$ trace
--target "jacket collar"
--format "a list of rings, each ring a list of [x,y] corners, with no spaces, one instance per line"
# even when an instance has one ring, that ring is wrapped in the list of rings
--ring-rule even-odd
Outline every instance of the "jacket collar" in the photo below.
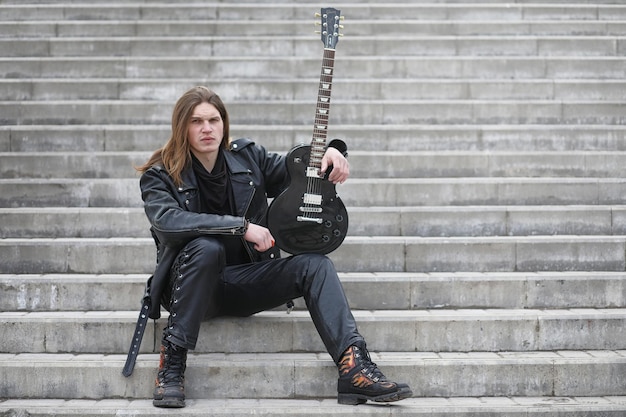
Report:
[[[249,173],[250,169],[239,160],[239,158],[236,158],[232,151],[224,151],[224,155],[227,166],[231,174]]]
[[[233,152],[229,151],[224,152],[225,161],[230,173],[233,174],[249,173],[250,169],[237,158],[235,156]],[[193,189],[198,189],[198,184],[197,179],[192,167],[190,166],[182,170],[181,176],[183,181],[182,185],[178,187],[178,191],[182,192]]]
[[[178,188],[178,192],[182,192],[193,189],[198,189],[197,179],[195,175],[191,166],[189,166],[182,171],[181,175],[183,183]]]

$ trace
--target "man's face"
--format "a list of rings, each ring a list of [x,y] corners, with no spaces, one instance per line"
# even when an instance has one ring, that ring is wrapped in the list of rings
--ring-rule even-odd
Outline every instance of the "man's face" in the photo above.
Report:
[[[191,149],[195,156],[200,159],[212,159],[218,153],[223,137],[224,124],[219,112],[214,105],[207,103],[201,103],[195,107],[188,124],[188,136]]]

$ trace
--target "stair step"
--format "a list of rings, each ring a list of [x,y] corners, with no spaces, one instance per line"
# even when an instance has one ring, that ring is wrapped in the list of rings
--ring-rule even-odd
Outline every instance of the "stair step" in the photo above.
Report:
[[[330,136],[344,138],[348,143],[350,150],[371,151],[503,151],[508,152],[551,151],[626,151],[626,141],[622,140],[626,132],[626,126],[612,125],[442,125],[413,124],[401,125],[375,125],[371,124],[357,125],[342,124],[330,126]],[[169,136],[170,126],[165,124],[131,125],[6,125],[0,126],[0,151],[14,153],[52,151],[60,152],[93,151],[139,151],[152,152],[165,143]],[[285,152],[295,145],[311,141],[312,125],[230,125],[234,137],[251,137],[269,149]]]
[[[307,56],[249,57],[245,56],[211,57],[185,56],[184,60],[189,64],[181,67],[181,57],[144,57],[126,56],[114,57],[107,54],[101,57],[0,57],[0,75],[4,78],[48,78],[55,77],[69,79],[91,77],[118,79],[153,78],[190,78],[210,84],[214,78],[256,78],[261,74],[266,78],[281,79],[285,77],[317,77],[320,63],[319,49]],[[377,79],[413,77],[417,74],[422,78],[525,79],[568,79],[575,78],[596,80],[625,78],[624,56],[483,56],[392,56],[385,54],[373,56],[340,56],[336,58],[335,69],[336,79],[367,78]],[[207,78],[207,72],[211,73],[211,78]],[[275,71],[278,64],[280,71]]]
[[[625,350],[626,346],[622,331],[626,324],[626,308],[609,309],[537,310],[532,309],[498,310],[471,309],[457,310],[419,310],[405,311],[391,310],[371,311],[353,310],[360,332],[367,340],[376,341],[376,348],[385,351],[413,352],[433,351],[438,352],[592,350]],[[139,309],[135,311],[25,312],[0,312],[0,328],[5,336],[2,349],[4,353],[85,353],[119,354],[127,352],[134,329]],[[232,353],[317,352],[326,352],[307,311],[295,311],[288,315],[283,311],[263,312],[247,318],[217,318],[202,324],[195,353],[227,352]],[[151,352],[154,333],[152,329],[146,331],[142,352]],[[159,335],[167,322],[164,318],[153,329]]]
[[[0,216],[3,220],[3,226],[0,232],[0,238],[17,237],[21,238],[44,237],[51,238],[74,237],[98,237],[102,238],[111,237],[150,237],[150,225],[142,208],[84,208],[62,207],[45,207],[39,208],[24,207],[12,209],[0,209]]]
[[[320,56],[320,42],[313,35],[292,35],[285,36],[242,36],[238,35],[218,36],[151,36],[101,37],[21,38],[0,38],[0,55],[5,57],[136,56],[184,56],[196,54],[221,57],[282,55],[293,56]],[[398,40],[398,36],[351,36],[341,40],[341,51],[344,56],[379,56],[383,54],[390,56],[452,56],[456,55],[521,56],[573,55],[582,56],[619,56],[626,54],[626,49],[623,45],[625,37],[620,35],[600,36],[555,36],[537,35],[469,36],[427,36],[405,35]]]
[[[54,20],[26,21],[0,21],[0,37],[29,38],[83,37],[180,36],[187,36],[191,33],[195,36],[227,36],[233,33],[250,36],[286,36],[301,32],[301,28],[311,27],[312,19],[272,20],[260,20],[253,16],[257,20],[243,19],[235,19],[213,20],[209,26],[205,21],[168,18],[169,20],[128,19],[112,21],[108,19],[62,21]],[[626,34],[626,24],[623,20],[615,19],[611,21],[569,18],[561,20],[553,20],[540,16],[530,19],[510,19],[502,21],[498,18],[479,20],[475,18],[450,20],[425,19],[421,16],[425,9],[421,7],[418,15],[410,16],[412,4],[405,4],[404,15],[378,19],[353,19],[352,13],[348,14],[350,36],[367,36],[383,27],[386,35],[405,35],[409,33],[418,36],[446,35],[451,36],[484,35],[490,36],[501,35],[574,35],[579,36],[622,35]],[[468,14],[477,10],[473,7],[466,6]],[[428,12],[435,12],[433,4]]]
[[[153,2],[149,5],[133,2],[119,2],[115,4],[82,3],[72,4],[47,4],[37,1],[33,4],[7,4],[0,8],[4,20],[14,21],[79,20],[156,20],[169,21],[173,19],[216,20],[221,19],[228,20],[243,19],[253,21],[271,20],[279,16],[291,19],[305,19],[312,20],[312,13],[320,10],[307,3],[300,4],[291,2],[284,4],[272,0],[265,2],[243,3],[237,4],[190,2],[186,4],[173,4],[165,2]],[[492,1],[437,3],[427,1],[413,2],[402,1],[387,4],[348,2],[341,7],[344,16],[357,22],[375,16],[381,19],[410,17],[421,20],[439,19],[471,21],[488,19],[494,21],[504,20],[511,21],[546,19],[618,20],[626,18],[626,8],[609,0],[598,1],[593,4],[576,4],[576,1],[550,1],[544,4],[540,1],[529,4],[498,4]],[[283,14],[277,15],[277,7]]]
[[[600,350],[595,351],[515,352],[473,352],[465,353],[443,352],[428,352],[410,353],[392,352],[372,353],[372,358],[390,379],[408,382],[416,397],[549,396],[553,397],[570,396],[620,396],[626,391],[626,381],[622,376],[626,367],[626,356],[623,351]],[[263,399],[307,399],[336,398],[337,369],[327,354],[298,353],[280,354],[215,354],[189,354],[186,375],[186,394],[189,399],[217,399],[240,398]],[[90,399],[146,399],[151,397],[158,363],[158,354],[140,354],[133,376],[125,379],[121,373],[126,355],[81,354],[0,354],[0,379],[11,382],[3,386],[3,398]]]
[[[418,272],[396,273],[382,272],[360,273],[351,272],[339,274],[352,310],[472,309],[546,309],[619,308],[626,307],[626,272],[573,271],[569,272],[538,272],[478,273],[474,272],[422,273]],[[20,275],[0,274],[0,290],[4,296],[0,300],[0,311],[30,311],[34,312],[55,311],[137,311],[149,274],[62,274]],[[303,301],[294,299],[296,310],[305,310]],[[276,311],[285,311],[282,306]]]
[[[365,207],[370,206],[495,205],[572,205],[622,204],[626,179],[620,178],[542,178],[518,177],[502,178],[476,177],[472,178],[436,178],[364,179],[354,178],[337,188],[338,193],[347,206]],[[117,178],[113,179],[53,179],[0,179],[0,207],[8,208],[20,206],[25,207],[142,207],[138,179]]]
[[[548,205],[557,204],[565,205],[574,204],[620,204],[623,186],[626,182],[616,178],[582,178],[518,177],[502,178],[477,177],[473,178],[429,178],[407,179],[352,179],[337,189],[346,206],[403,206],[426,205]]]
[[[500,99],[588,100],[613,101],[626,99],[626,81],[610,79],[602,80],[572,79],[563,80],[529,79],[511,80],[453,79],[418,78],[406,79],[388,79],[384,80],[345,78],[333,82],[333,96],[345,99],[374,100],[387,99],[412,99],[416,97],[423,99]],[[197,84],[198,80],[184,79],[145,79],[123,80],[104,78],[67,79],[52,78],[25,79],[0,79],[0,89],[8,91],[5,100],[133,100],[151,100],[155,97],[175,102],[182,92]],[[313,99],[319,80],[313,79],[227,79],[210,81],[211,88],[222,96],[235,101],[275,100],[284,101]]]
[[[553,152],[538,151],[532,152],[438,151],[357,151],[349,151],[351,178],[400,178],[473,177],[626,177],[626,152],[606,151],[599,152],[585,151]],[[0,152],[0,158],[3,162],[0,168],[0,178],[137,178],[137,172],[134,168],[148,160],[152,152],[111,152]]]
[[[546,417],[546,410],[574,417],[597,417],[618,416],[626,411],[626,396],[599,397],[548,397],[448,397],[422,397],[403,400],[401,404],[390,404],[386,406],[359,406],[358,415],[378,416],[401,415],[437,417],[485,417],[486,415],[503,416]],[[283,399],[261,400],[239,398],[235,399],[203,399],[187,400],[187,407],[176,411],[177,415],[185,416],[204,417],[214,416],[233,417],[248,415],[284,416],[305,415],[310,417],[325,416],[343,416],[356,413],[354,407],[337,404],[336,399]],[[24,412],[31,417],[44,417],[52,414],[58,417],[118,417],[126,414],[139,417],[153,417],[158,411],[152,404],[152,400],[122,400],[118,399],[106,400],[10,399],[0,403],[0,413]]]
[[[415,124],[424,123],[447,124],[513,124],[517,123],[544,124],[558,123],[569,124],[626,124],[626,103],[622,101],[605,101],[499,100],[373,100],[365,101],[336,99],[333,103],[332,122],[339,124],[373,123],[378,124]],[[86,102],[78,100],[51,100],[47,101],[25,101],[16,106],[14,101],[0,101],[1,122],[7,124],[134,124],[165,124],[171,117],[171,102],[135,100],[102,100]],[[254,102],[232,102],[228,104],[230,117],[234,120],[243,120],[252,124],[280,124],[282,120],[289,120],[293,123],[309,125],[314,115],[312,101],[295,100],[288,102],[258,100]]]
[[[621,205],[549,206],[448,206],[400,207],[349,207],[349,236],[414,236],[433,237],[456,236],[512,236],[547,235],[626,235],[626,208]],[[17,208],[0,208],[0,215],[3,219],[3,226],[0,232],[0,238],[48,238],[77,237],[96,238],[119,237],[150,237],[149,223],[142,208],[138,207],[129,208],[123,207],[106,208],[90,207],[21,207]]]
[[[543,236],[521,237],[459,237],[437,238],[407,237],[347,237],[341,246],[329,255],[340,272],[443,272],[466,271],[478,272],[586,271],[624,271],[626,267],[626,235],[614,236]],[[0,261],[6,274],[76,273],[115,274],[150,273],[154,270],[155,250],[152,238],[86,238],[30,239],[9,238],[0,240]]]

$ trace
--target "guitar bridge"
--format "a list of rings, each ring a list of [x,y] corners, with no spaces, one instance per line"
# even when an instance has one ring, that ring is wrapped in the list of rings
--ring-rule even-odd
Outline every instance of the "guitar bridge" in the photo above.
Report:
[[[323,211],[321,207],[306,207],[302,206],[298,209],[302,212],[315,213],[322,213],[322,211]]]
[[[324,221],[320,218],[314,218],[302,216],[297,216],[296,220],[299,222],[312,222],[320,224]]]

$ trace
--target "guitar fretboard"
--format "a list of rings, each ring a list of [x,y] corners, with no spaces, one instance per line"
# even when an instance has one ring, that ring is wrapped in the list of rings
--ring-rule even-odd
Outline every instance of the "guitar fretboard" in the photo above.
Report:
[[[320,169],[322,158],[325,152],[327,137],[327,133],[330,104],[332,86],[334,63],[335,49],[325,48],[323,58],[319,85],[314,127],[310,155],[309,166],[316,171]]]

